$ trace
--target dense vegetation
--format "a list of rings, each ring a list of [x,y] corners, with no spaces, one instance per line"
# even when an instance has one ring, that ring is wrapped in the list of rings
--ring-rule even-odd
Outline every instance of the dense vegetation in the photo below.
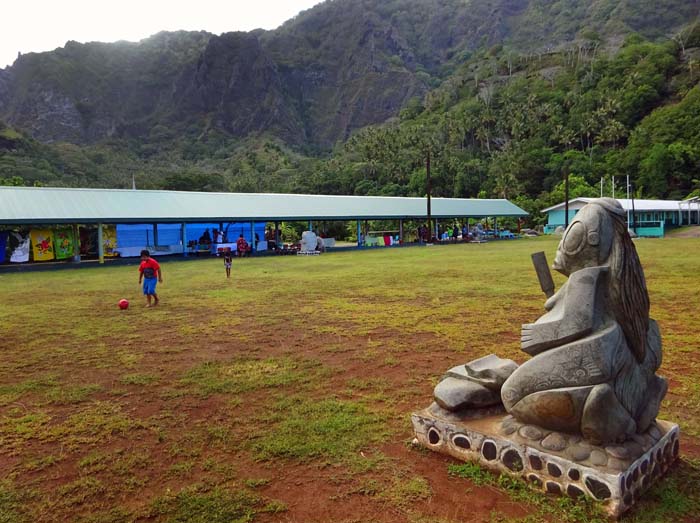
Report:
[[[119,187],[151,188],[376,195],[424,195],[426,184],[425,162],[430,155],[434,195],[453,197],[507,197],[533,212],[563,199],[562,175],[571,173],[571,196],[599,194],[601,177],[608,194],[614,176],[619,191],[624,191],[624,177],[629,174],[637,197],[680,198],[700,189],[700,30],[695,23],[665,39],[660,32],[679,23],[680,9],[657,13],[667,2],[630,6],[625,2],[570,2],[501,2],[490,12],[485,3],[476,3],[473,12],[462,9],[456,0],[374,2],[369,0],[335,0],[303,13],[276,31],[258,35],[259,46],[243,35],[212,37],[202,33],[183,33],[187,46],[174,36],[158,35],[157,41],[171,40],[168,53],[157,54],[155,42],[149,48],[165,66],[162,78],[131,47],[121,49],[129,64],[152,76],[127,94],[135,101],[151,83],[161,89],[177,76],[176,68],[197,61],[198,78],[213,78],[231,46],[257,56],[253,69],[274,63],[270,101],[281,120],[245,133],[234,133],[210,114],[208,127],[195,120],[196,110],[183,122],[164,116],[162,100],[151,100],[152,114],[137,126],[127,126],[115,135],[80,143],[39,143],[30,133],[0,123],[0,183]],[[372,109],[370,105],[344,122],[321,119],[336,114],[329,102],[367,104],[387,80],[412,82],[415,95],[399,102],[400,111],[387,121],[359,129],[330,147],[312,138],[341,136],[355,128]],[[329,94],[328,86],[319,88],[316,105],[307,100],[309,72],[316,70],[320,85],[331,76],[341,87]],[[59,56],[36,55],[59,76]],[[94,69],[107,51],[102,48],[84,57]],[[297,86],[301,99],[288,92],[288,78],[304,76]],[[288,139],[289,131],[298,128],[303,140]],[[104,113],[107,109],[82,107],[86,114]],[[65,54],[87,53],[76,43]]]

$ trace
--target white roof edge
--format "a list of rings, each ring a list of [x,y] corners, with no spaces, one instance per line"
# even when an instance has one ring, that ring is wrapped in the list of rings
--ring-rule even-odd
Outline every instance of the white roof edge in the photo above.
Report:
[[[680,210],[683,203],[700,203],[700,196],[696,199],[678,200],[668,200],[640,199],[615,198],[625,210],[632,210],[632,207],[635,206],[635,210],[648,212],[655,211],[673,211]],[[597,198],[580,197],[568,201],[569,205],[581,201],[589,203]],[[543,213],[553,210],[558,210],[565,206],[565,201],[558,204],[539,211]]]
[[[146,193],[185,194],[212,195],[243,196],[253,196],[272,197],[276,196],[293,197],[336,198],[347,198],[402,199],[410,199],[425,200],[426,196],[398,196],[366,195],[332,195],[301,193],[258,193],[224,192],[191,191],[156,189],[138,189],[86,188],[52,187],[0,186],[0,190],[57,191],[88,191],[106,192]],[[431,197],[432,200],[445,200],[492,201],[496,202],[511,201],[504,198],[459,198]]]
[[[582,201],[586,203],[588,203],[595,198],[585,197],[579,197],[569,200],[569,205],[576,202]],[[560,203],[555,205],[541,210],[542,213],[559,208],[565,206],[566,202],[562,202]]]

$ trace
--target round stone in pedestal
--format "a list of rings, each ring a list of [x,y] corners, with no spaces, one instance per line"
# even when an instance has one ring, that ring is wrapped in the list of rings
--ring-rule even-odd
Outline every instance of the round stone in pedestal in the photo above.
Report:
[[[540,444],[544,448],[548,450],[555,451],[560,451],[566,448],[567,444],[566,438],[561,434],[556,432],[552,432],[542,440]]]
[[[487,440],[483,443],[481,451],[482,455],[486,460],[491,461],[495,460],[497,456],[497,449],[496,445],[493,441]]]
[[[572,497],[578,497],[583,496],[585,495],[584,491],[575,485],[571,484],[569,484],[567,488],[567,494]]]
[[[514,449],[507,449],[503,454],[501,459],[504,465],[510,470],[517,472],[523,470],[523,461],[521,456],[519,452]]]
[[[547,481],[546,484],[546,489],[548,493],[555,494],[562,494],[561,485],[553,481]]]
[[[535,426],[531,425],[526,425],[521,427],[518,432],[521,437],[531,440],[539,440],[543,438],[544,434],[541,429]]]
[[[439,431],[434,427],[431,427],[428,432],[428,439],[429,443],[433,445],[437,445],[440,441],[441,439]]]
[[[598,450],[593,450],[590,454],[590,460],[593,465],[599,466],[603,466],[607,465],[608,457],[604,451]]]
[[[629,455],[629,451],[626,447],[622,446],[609,446],[604,450],[611,456],[618,459],[623,460],[628,459]]]
[[[548,463],[547,466],[547,470],[549,474],[553,477],[557,478],[561,476],[562,475],[562,471],[560,467],[557,464],[553,463]]]
[[[530,465],[533,470],[541,470],[543,467],[543,462],[541,458],[537,456],[533,455],[532,454],[529,458]]]
[[[579,462],[584,461],[590,457],[591,451],[589,448],[578,445],[573,446],[568,448],[566,452],[569,457],[575,461]]]
[[[611,492],[609,486],[603,482],[591,476],[587,476],[585,480],[585,484],[589,491],[595,498],[599,500],[603,500],[607,499],[611,497]]]
[[[453,437],[452,441],[455,446],[462,449],[469,450],[471,447],[471,443],[468,437],[462,434],[458,434]]]

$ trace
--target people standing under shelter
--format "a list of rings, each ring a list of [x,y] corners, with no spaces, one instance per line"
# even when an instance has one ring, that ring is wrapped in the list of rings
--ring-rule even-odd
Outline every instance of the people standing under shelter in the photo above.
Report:
[[[162,271],[157,261],[150,256],[150,252],[145,249],[141,251],[141,263],[139,267],[139,284],[143,284],[143,293],[146,297],[147,302],[146,307],[157,306],[159,303],[159,299],[155,289],[158,282],[162,283]]]
[[[241,233],[236,243],[238,256],[240,257],[245,256],[248,250],[248,244],[243,235]]]
[[[229,279],[230,278],[232,262],[232,257],[231,248],[227,247],[224,252],[224,256],[223,259],[226,272],[227,279]]]
[[[205,229],[204,233],[200,236],[198,243],[202,246],[206,246],[208,249],[208,247],[211,243],[211,238],[210,234],[209,229]]]

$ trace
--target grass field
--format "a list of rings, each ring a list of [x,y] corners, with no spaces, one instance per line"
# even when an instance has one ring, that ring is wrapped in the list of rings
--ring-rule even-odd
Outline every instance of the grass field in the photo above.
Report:
[[[135,265],[0,275],[0,523],[41,522],[121,523],[135,521],[224,523],[239,522],[484,522],[601,521],[597,506],[542,496],[517,481],[497,477],[411,446],[410,412],[428,405],[435,382],[448,367],[492,352],[521,361],[526,357],[518,348],[519,326],[541,315],[543,300],[530,260],[530,253],[543,249],[552,261],[557,242],[545,238],[494,243],[336,253],[315,257],[276,257],[235,260],[232,280],[226,281],[222,261],[215,259],[165,263],[160,307],[144,309]],[[663,406],[663,417],[681,424],[683,458],[625,521],[697,521],[700,506],[700,239],[637,240],[650,292],[653,317],[660,322],[665,350],[661,373],[670,379],[671,388]],[[117,301],[126,296],[133,306],[120,312]]]

